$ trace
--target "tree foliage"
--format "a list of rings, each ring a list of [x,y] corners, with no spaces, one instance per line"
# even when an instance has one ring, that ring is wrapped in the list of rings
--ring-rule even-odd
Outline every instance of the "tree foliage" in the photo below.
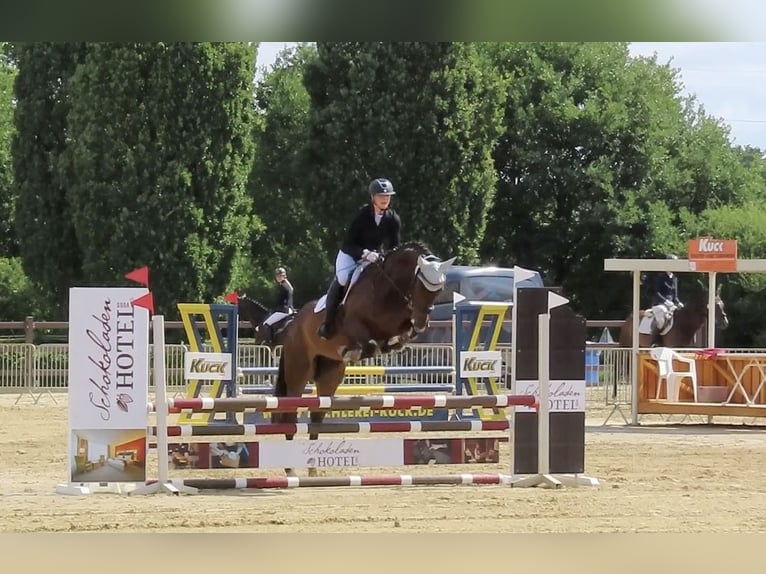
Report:
[[[550,284],[562,285],[580,311],[591,317],[626,313],[630,306],[630,278],[602,271],[605,257],[648,257],[685,248],[686,233],[681,213],[698,214],[707,208],[746,201],[762,192],[763,182],[756,170],[747,168],[729,144],[726,129],[711,118],[691,99],[682,99],[676,71],[647,59],[630,59],[626,44],[537,43],[493,45],[489,51],[500,69],[509,79],[505,111],[505,131],[494,153],[499,183],[482,255],[501,264],[521,264],[542,270]]]
[[[76,236],[65,182],[59,167],[60,159],[66,148],[68,130],[67,117],[71,103],[69,88],[70,79],[87,50],[83,43],[34,43],[14,45],[13,56],[18,70],[14,88],[16,103],[14,124],[15,128],[11,149],[16,202],[15,223],[24,270],[32,282],[38,284],[48,293],[57,313],[65,306],[69,287],[83,280],[81,255]]]
[[[18,256],[18,242],[14,225],[14,209],[16,192],[13,186],[13,172],[11,156],[11,142],[14,131],[13,116],[14,110],[13,99],[13,85],[16,73],[15,68],[10,61],[4,54],[6,47],[0,42],[0,256]]]
[[[255,61],[252,49],[245,44],[95,44],[71,81],[72,105],[68,116],[69,138],[65,167],[68,196],[84,274],[91,282],[107,284],[117,282],[128,269],[147,264],[152,271],[152,288],[159,311],[173,315],[176,301],[211,301],[228,287],[233,263],[244,248],[253,222],[244,186],[252,159],[253,111],[251,89]]]
[[[766,273],[720,273],[718,279],[724,286],[722,295],[732,328],[720,333],[717,344],[734,348],[751,346],[766,347],[766,331],[762,328],[766,317],[766,305],[764,298],[766,294]],[[736,239],[738,243],[738,257],[742,259],[766,259],[766,203],[761,201],[737,205],[730,205],[707,209],[695,217],[688,212],[683,215],[688,239],[710,235],[717,238]]]
[[[0,257],[0,321],[19,321],[29,316],[37,318],[50,316],[45,297],[39,288],[31,282],[24,272],[20,258],[16,257]]]
[[[306,183],[308,176],[306,149],[310,103],[309,96],[303,83],[305,66],[317,56],[313,45],[284,50],[256,88],[257,109],[262,120],[255,134],[256,150],[249,186],[256,212],[264,223],[265,230],[252,244],[253,275],[248,280],[255,295],[270,304],[274,288],[273,271],[278,266],[284,266],[295,288],[294,299],[296,305],[302,304],[326,288],[327,279],[332,273],[327,257],[323,250],[316,217],[306,207],[312,190]]]
[[[0,264],[0,309],[23,309],[25,297],[47,292],[61,317],[71,284],[116,284],[134,266],[148,265],[159,310],[172,315],[177,301],[210,301],[233,287],[270,299],[274,266],[287,266],[299,304],[322,293],[331,277],[335,251],[354,211],[368,200],[367,183],[375,176],[389,177],[398,191],[393,204],[403,218],[403,240],[424,240],[441,257],[458,256],[460,263],[517,264],[542,270],[548,284],[561,286],[578,311],[590,318],[624,318],[630,306],[630,277],[602,271],[605,257],[656,257],[670,251],[684,255],[688,240],[703,234],[739,239],[740,257],[764,257],[766,165],[761,149],[732,147],[727,125],[707,114],[694,97],[682,97],[678,71],[651,58],[631,58],[625,43],[338,43],[288,49],[261,79],[255,78],[253,44],[63,44],[47,43],[7,45],[0,69],[0,253],[12,256]],[[766,344],[760,325],[766,320],[765,276],[720,275],[733,328],[724,334],[726,345]],[[682,289],[696,287],[694,274],[682,274]]]
[[[368,200],[367,186],[372,177],[389,177],[398,192],[394,203],[403,217],[403,238],[426,241],[441,257],[458,256],[463,263],[477,262],[479,244],[484,234],[486,211],[495,192],[491,150],[500,129],[502,83],[475,45],[463,43],[319,43],[318,58],[306,68],[306,84],[311,100],[307,185],[311,186],[310,204],[317,228],[324,227],[327,250],[335,250],[353,212]]]

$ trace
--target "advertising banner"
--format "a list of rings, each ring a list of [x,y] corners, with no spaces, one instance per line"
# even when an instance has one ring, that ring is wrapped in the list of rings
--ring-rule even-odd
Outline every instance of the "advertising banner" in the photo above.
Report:
[[[147,288],[92,287],[82,288],[70,288],[68,379],[71,479],[80,482],[111,482],[143,480],[145,460],[148,392],[150,372],[149,363],[149,313],[147,309],[131,305],[131,301],[146,294]]]
[[[585,396],[586,384],[584,379],[580,380],[549,380],[549,412],[585,412]],[[517,394],[522,395],[534,395],[539,401],[539,381],[529,380],[517,381]],[[516,412],[535,412],[535,408],[521,405],[516,407]]]
[[[341,468],[403,466],[441,464],[476,464],[499,463],[500,443],[507,441],[507,437],[446,438],[442,437],[427,439],[333,439],[278,441],[172,443],[168,445],[168,456],[169,470],[225,469],[244,468]]]
[[[500,377],[502,374],[502,357],[500,351],[461,351],[459,355],[460,359],[458,376],[464,378],[473,378]]]
[[[231,353],[219,353],[193,352],[189,351],[184,354],[184,375],[185,379],[204,380],[228,380],[232,379],[233,364],[233,357]]]

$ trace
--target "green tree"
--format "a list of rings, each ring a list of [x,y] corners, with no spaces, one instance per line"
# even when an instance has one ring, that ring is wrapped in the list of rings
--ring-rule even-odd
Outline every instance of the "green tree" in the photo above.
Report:
[[[68,116],[68,152],[61,169],[65,173],[72,220],[81,257],[83,275],[90,283],[109,284],[120,280],[125,272],[141,264],[150,266],[152,287],[158,311],[172,316],[177,313],[175,303],[182,301],[209,301],[225,292],[255,224],[245,187],[253,156],[252,132],[254,119],[252,88],[255,69],[254,47],[240,43],[202,43],[172,44],[154,43],[150,44],[94,44],[71,81],[72,104]]]
[[[649,59],[631,59],[625,43],[539,43],[494,45],[487,49],[501,71],[509,80],[505,112],[505,132],[494,152],[499,183],[482,252],[485,258],[502,264],[518,264],[542,270],[549,284],[562,285],[576,307],[588,317],[626,313],[630,306],[630,278],[602,271],[604,258],[655,256],[666,251],[681,251],[685,246],[682,212],[697,214],[709,207],[750,200],[763,189],[756,169],[748,169],[729,145],[726,129],[706,115],[693,99],[682,99],[676,70]]]
[[[257,109],[262,120],[255,134],[256,155],[249,185],[255,211],[264,223],[265,231],[252,242],[253,273],[247,280],[247,290],[270,305],[274,289],[273,270],[284,265],[295,288],[295,302],[297,306],[319,295],[326,286],[331,271],[327,257],[322,248],[322,237],[315,233],[315,218],[308,210],[307,203],[311,188],[306,185],[308,174],[306,152],[310,106],[309,96],[303,83],[305,65],[316,57],[316,49],[310,45],[285,50],[278,57],[272,69],[263,77],[256,89]]]
[[[723,285],[722,296],[730,322],[730,328],[719,333],[717,345],[732,347],[766,347],[766,330],[762,327],[766,321],[766,305],[763,300],[766,293],[766,273],[718,273],[718,282]],[[686,212],[681,215],[684,222],[686,240],[708,235],[724,239],[736,239],[738,243],[738,258],[743,259],[766,259],[766,204],[763,200],[738,206],[732,205],[708,209],[697,215]]]
[[[40,285],[54,304],[54,313],[63,318],[62,311],[66,302],[69,287],[82,280],[80,252],[74,230],[71,211],[59,166],[60,158],[66,148],[67,134],[67,116],[70,107],[69,80],[87,51],[84,44],[52,43],[14,44],[12,53],[17,72],[14,91],[16,101],[14,133],[11,146],[16,202],[15,223],[24,270],[32,282]]]
[[[6,46],[0,42],[0,256],[18,256],[18,242],[14,225],[15,196],[16,192],[13,186],[13,171],[11,151],[11,143],[14,131],[13,114],[13,85],[16,71],[10,60],[6,55]]]
[[[32,283],[24,273],[20,257],[0,258],[0,321],[20,321],[29,316],[41,319],[50,317],[45,298],[37,286]]]
[[[317,59],[307,66],[305,81],[312,102],[307,167],[310,206],[315,217],[314,231],[326,237],[325,248],[333,253],[352,214],[368,199],[367,186],[372,177],[389,177],[397,191],[395,206],[403,216],[403,240],[423,240],[442,258],[457,255],[463,264],[477,261],[479,243],[484,235],[486,210],[494,195],[495,183],[491,150],[501,128],[503,85],[476,44],[408,42],[384,43],[319,43]]]

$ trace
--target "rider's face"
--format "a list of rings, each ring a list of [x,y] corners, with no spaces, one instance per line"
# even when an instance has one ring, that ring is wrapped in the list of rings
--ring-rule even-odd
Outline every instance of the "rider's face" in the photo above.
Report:
[[[375,195],[372,199],[374,207],[378,210],[383,211],[388,208],[391,201],[391,195]]]

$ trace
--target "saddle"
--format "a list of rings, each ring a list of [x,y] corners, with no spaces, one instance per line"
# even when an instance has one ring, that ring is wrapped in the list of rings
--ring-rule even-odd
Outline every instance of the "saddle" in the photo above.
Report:
[[[271,313],[267,318],[267,320],[278,314],[283,315],[270,324],[263,323],[258,330],[261,335],[268,344],[275,344],[279,336],[290,324],[297,314],[297,310],[291,309],[289,313],[277,312]]]
[[[653,333],[652,325],[660,319],[655,316],[653,307],[643,311],[641,320],[639,324],[639,333],[649,335]],[[666,306],[665,317],[665,323],[662,325],[658,325],[658,329],[660,336],[664,336],[672,329],[674,322],[674,315],[677,307],[667,308]]]

